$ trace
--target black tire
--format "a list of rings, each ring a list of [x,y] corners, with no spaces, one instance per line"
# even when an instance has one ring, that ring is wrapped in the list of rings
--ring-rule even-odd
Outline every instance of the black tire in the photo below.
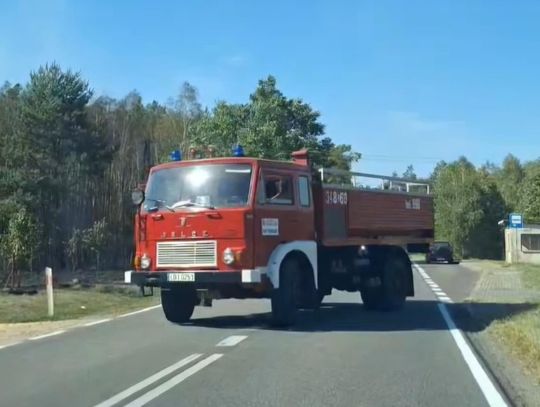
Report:
[[[364,308],[369,311],[374,311],[380,308],[381,298],[380,288],[375,288],[367,287],[360,290],[361,297],[363,304]]]
[[[385,263],[382,276],[381,297],[380,309],[384,311],[391,311],[401,309],[405,303],[407,290],[407,267],[410,267],[404,257],[400,256],[391,256]]]
[[[405,302],[407,294],[409,281],[407,277],[408,273],[407,269],[411,265],[407,262],[405,257],[389,251],[380,271],[381,275],[381,285],[377,287],[365,287],[360,290],[362,300],[366,310],[394,311],[402,308]]]
[[[184,323],[189,321],[193,313],[197,298],[195,287],[190,285],[183,285],[169,289],[161,288],[161,301],[164,314],[167,320],[174,323]]]
[[[291,258],[285,260],[281,266],[280,271],[280,275],[279,288],[273,290],[271,298],[272,316],[272,321],[275,326],[286,327],[294,324],[297,316],[297,282],[299,270],[297,261]]]
[[[325,295],[317,290],[312,293],[310,301],[307,303],[305,309],[311,310],[315,310],[315,311],[319,309],[322,303],[325,296]]]

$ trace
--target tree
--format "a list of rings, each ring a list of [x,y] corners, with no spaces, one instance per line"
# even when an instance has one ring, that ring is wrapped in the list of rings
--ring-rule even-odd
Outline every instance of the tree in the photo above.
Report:
[[[466,243],[467,251],[471,257],[497,259],[501,258],[503,251],[503,234],[500,229],[498,222],[506,216],[506,204],[498,188],[494,177],[488,172],[484,172],[484,168],[478,171],[478,177],[480,192],[480,198],[479,203],[482,215],[479,221],[471,231]]]
[[[404,173],[403,174],[403,178],[414,180],[418,179],[417,178],[417,176],[414,170],[414,168],[412,164],[410,165],[408,165]]]
[[[260,81],[247,104],[229,104],[223,101],[218,103],[211,113],[203,117],[199,123],[194,140],[199,145],[214,144],[219,155],[229,155],[234,144],[239,143],[243,146],[247,155],[255,157],[288,160],[292,152],[304,148],[309,148],[314,163],[319,166],[330,167],[349,170],[352,164],[360,158],[360,154],[354,153],[350,145],[337,145],[328,137],[320,139],[324,132],[324,125],[319,122],[320,113],[312,109],[310,105],[299,99],[289,99],[277,88],[276,79],[270,76]]]
[[[496,179],[497,187],[501,194],[506,204],[508,212],[516,211],[519,205],[521,185],[525,175],[524,170],[520,162],[520,160],[511,154],[506,156],[500,169],[496,168],[493,169],[493,173]]]
[[[463,255],[469,237],[472,231],[480,222],[482,218],[481,193],[475,168],[464,156],[457,161],[447,165],[440,169],[434,186],[435,202],[435,225],[437,238],[449,240],[453,245],[458,255]]]
[[[14,288],[15,286],[20,287],[21,283],[21,267],[26,267],[31,268],[38,242],[38,226],[30,213],[23,208],[17,208],[12,214],[9,220],[6,233],[1,236],[0,241],[0,250],[6,257],[8,261],[8,265],[11,269],[7,279],[6,284]]]
[[[540,171],[530,171],[525,178],[523,182],[523,186],[521,192],[521,202],[520,207],[523,212],[526,223],[536,224],[540,224]]]
[[[178,128],[177,131],[178,143],[181,150],[186,151],[187,149],[195,122],[201,118],[203,112],[202,107],[198,100],[198,90],[188,82],[183,82],[180,92],[175,102],[175,113],[178,117],[181,125],[181,134]]]

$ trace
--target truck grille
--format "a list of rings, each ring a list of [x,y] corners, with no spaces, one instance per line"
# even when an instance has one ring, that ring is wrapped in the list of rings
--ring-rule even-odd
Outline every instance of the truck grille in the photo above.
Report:
[[[171,267],[217,267],[216,241],[210,241],[187,241],[157,242],[157,261],[156,265],[158,268]]]

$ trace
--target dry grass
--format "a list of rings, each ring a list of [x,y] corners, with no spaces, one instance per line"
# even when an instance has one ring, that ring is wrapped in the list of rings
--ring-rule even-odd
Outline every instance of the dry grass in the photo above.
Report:
[[[520,361],[528,372],[532,374],[538,384],[540,384],[540,304],[536,303],[534,309],[523,313],[514,315],[510,317],[493,323],[489,328],[489,332],[498,342],[503,344],[510,354]],[[526,264],[507,264],[503,262],[489,261],[479,261],[480,265],[483,270],[503,270],[519,272],[524,288],[531,290],[536,290],[540,291],[540,265]]]
[[[510,353],[518,359],[540,384],[540,304],[537,304],[536,309],[494,323],[489,327],[489,331],[499,342],[503,343]]]
[[[85,289],[55,289],[55,315],[52,320],[63,320],[87,317],[93,315],[113,315],[129,311],[134,309],[147,307],[159,303],[159,292],[152,297],[141,297],[135,287],[117,288],[112,286],[104,286],[99,288]],[[0,294],[0,323],[10,323],[44,321],[51,319],[47,316],[47,300],[45,292],[41,292],[35,295],[18,295]]]

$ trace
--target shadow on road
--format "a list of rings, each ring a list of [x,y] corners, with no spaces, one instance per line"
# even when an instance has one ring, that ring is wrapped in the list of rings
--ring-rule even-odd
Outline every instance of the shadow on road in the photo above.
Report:
[[[364,309],[361,303],[323,303],[319,311],[300,311],[295,325],[286,329],[287,331],[310,332],[390,332],[422,330],[448,330],[446,324],[437,307],[438,301],[408,301],[402,310],[394,312],[369,312]],[[535,308],[535,304],[466,303],[468,304],[445,304],[458,327],[467,332],[477,332],[483,330],[493,322]],[[271,326],[271,313],[259,313],[240,316],[225,316],[194,319],[184,326],[194,326],[221,329],[241,329],[282,330]]]

